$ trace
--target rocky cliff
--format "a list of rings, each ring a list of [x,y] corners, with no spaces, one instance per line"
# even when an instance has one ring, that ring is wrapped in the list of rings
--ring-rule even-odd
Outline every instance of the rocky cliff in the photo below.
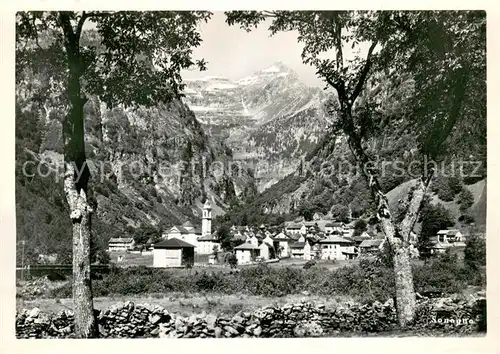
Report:
[[[233,199],[242,199],[254,192],[253,177],[244,170],[228,174],[233,157],[230,149],[225,144],[213,140],[207,135],[191,110],[182,101],[175,101],[170,104],[147,108],[141,107],[108,109],[96,98],[91,98],[84,107],[87,158],[92,175],[90,184],[96,209],[93,228],[101,247],[113,236],[132,236],[133,230],[141,225],[151,225],[158,228],[164,228],[190,219],[198,223],[202,204],[207,197],[212,201],[214,216],[223,213]],[[18,232],[18,241],[27,240],[27,254],[34,257],[38,254],[57,253],[68,253],[71,248],[70,225],[65,198],[62,191],[63,156],[62,137],[62,109],[47,96],[37,97],[45,91],[46,80],[38,76],[29,81],[19,83],[16,88],[16,189]]]
[[[307,86],[301,82],[295,72],[278,62],[270,67],[238,80],[232,80],[222,77],[209,77],[188,81],[185,101],[196,114],[197,118],[210,135],[216,136],[225,141],[232,150],[235,159],[255,170],[259,191],[264,190],[293,171],[308,152],[310,152],[323,136],[327,122],[322,107],[326,97],[321,89]]]

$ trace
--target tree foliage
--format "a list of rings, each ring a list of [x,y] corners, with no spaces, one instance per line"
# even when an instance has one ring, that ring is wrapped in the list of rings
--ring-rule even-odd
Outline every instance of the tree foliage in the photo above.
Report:
[[[358,236],[362,234],[367,228],[367,223],[366,221],[362,219],[357,219],[354,225],[354,231],[353,235],[356,236]]]
[[[453,226],[454,223],[448,210],[441,204],[434,205],[430,203],[423,207],[420,215],[421,225],[421,233],[419,239],[418,248],[422,258],[429,256],[429,246],[430,238],[436,236],[438,231]]]
[[[473,232],[468,236],[466,243],[466,247],[464,251],[464,262],[470,269],[476,273],[480,269],[486,266],[486,244],[485,239],[480,237],[477,233]]]
[[[96,95],[111,108],[121,104],[125,106],[150,105],[160,102],[167,103],[179,96],[184,86],[179,71],[195,65],[204,70],[206,63],[202,60],[192,60],[193,49],[201,44],[201,37],[197,24],[210,18],[211,12],[181,12],[169,11],[141,12],[129,11],[107,12],[18,12],[16,16],[16,63],[17,73],[21,74],[24,68],[35,69],[34,64],[43,63],[50,76],[49,81],[64,93],[69,59],[72,54],[77,55],[76,60],[77,69],[81,76],[82,92],[89,95]],[[70,53],[65,46],[69,40],[75,41],[77,53]],[[85,22],[92,24],[95,29],[83,35]]]
[[[180,72],[195,65],[204,70],[204,60],[195,62],[191,59],[193,48],[200,44],[201,38],[197,26],[199,22],[210,18],[210,12],[133,12],[129,11],[107,12],[75,12],[65,11],[53,12],[33,11],[16,13],[16,79],[18,96],[23,96],[26,85],[30,89],[30,81],[36,74],[35,97],[32,102],[44,105],[47,101],[61,109],[64,163],[64,191],[68,202],[73,234],[73,298],[75,313],[75,332],[77,337],[93,337],[98,335],[96,320],[94,315],[90,274],[91,252],[91,216],[96,204],[91,190],[87,189],[91,171],[87,165],[85,148],[85,104],[93,95],[110,108],[120,105],[127,107],[148,106],[159,103],[168,103],[181,96],[183,85]],[[91,23],[96,29],[83,36],[85,23]]]

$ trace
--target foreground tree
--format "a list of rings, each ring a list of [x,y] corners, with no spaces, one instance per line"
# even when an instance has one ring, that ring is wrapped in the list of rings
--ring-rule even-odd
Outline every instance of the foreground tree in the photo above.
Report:
[[[238,24],[247,31],[266,20],[272,35],[281,31],[298,31],[298,42],[303,43],[302,59],[304,63],[315,66],[317,73],[337,95],[330,103],[329,112],[347,138],[348,144],[367,181],[375,203],[377,217],[392,253],[396,284],[395,295],[399,324],[404,327],[411,323],[415,317],[416,301],[410,259],[410,247],[409,236],[417,220],[420,208],[436,166],[429,161],[437,159],[445,150],[448,137],[457,126],[469,127],[476,117],[482,133],[485,126],[485,12],[385,12],[309,11],[300,12],[280,11],[235,11],[226,13],[228,25]],[[424,163],[421,175],[408,196],[406,213],[401,223],[397,224],[390,211],[387,198],[380,185],[378,169],[368,151],[367,141],[377,130],[387,129],[400,122],[405,117],[406,126],[414,132],[419,142],[419,152]],[[413,91],[403,118],[386,121],[381,119],[380,105],[384,98],[380,83],[380,77],[385,77],[397,84],[412,81]],[[344,56],[347,48],[358,48],[361,43],[368,49],[363,57],[358,53],[352,60]],[[333,54],[334,59],[325,59],[325,55]]]
[[[84,106],[90,96],[96,96],[110,108],[119,105],[126,107],[167,103],[180,96],[183,86],[180,70],[196,65],[201,69],[206,68],[203,60],[195,62],[191,59],[192,49],[200,44],[201,37],[197,29],[198,22],[208,20],[212,14],[205,12],[20,12],[16,15],[16,81],[28,81],[33,73],[42,72],[45,76],[42,99],[50,100],[65,111],[62,121],[64,152],[64,190],[69,207],[73,230],[73,297],[75,316],[75,333],[78,338],[95,337],[98,333],[94,316],[90,274],[91,207],[88,185],[90,174],[86,161],[84,129]],[[83,36],[85,26],[89,21],[96,29],[89,38]]]

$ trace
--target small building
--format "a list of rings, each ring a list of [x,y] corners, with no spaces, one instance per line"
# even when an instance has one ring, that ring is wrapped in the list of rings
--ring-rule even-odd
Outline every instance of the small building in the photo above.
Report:
[[[153,258],[153,266],[162,268],[173,267],[181,267],[195,264],[194,263],[194,252],[195,246],[177,238],[172,238],[160,241],[154,245]]]
[[[302,224],[299,224],[293,223],[289,225],[288,225],[286,229],[287,232],[293,234],[303,234],[303,235],[307,233],[307,229],[306,225]]]
[[[293,241],[292,238],[291,238],[284,233],[282,231],[275,236],[274,235],[274,240],[277,244],[276,252],[277,252],[279,257],[283,258],[290,257],[290,245]]]
[[[441,243],[447,243],[464,242],[464,238],[462,234],[459,230],[454,229],[452,230],[442,230],[438,231],[437,236],[437,241]]]
[[[260,256],[260,247],[251,243],[244,243],[240,245],[235,247],[234,249],[236,253],[236,257],[238,261],[238,264],[246,264],[250,263]]]
[[[246,243],[250,243],[256,246],[258,246],[258,239],[255,234],[248,234],[245,241]]]
[[[459,230],[454,229],[452,230],[442,230],[438,231],[437,235],[429,239],[431,244],[430,249],[431,254],[444,253],[448,248],[453,247],[465,247],[465,238]]]
[[[132,250],[135,244],[133,238],[123,238],[119,237],[121,238],[111,238],[108,243],[108,248],[109,252],[120,251],[127,251]]]
[[[329,234],[333,233],[336,234],[343,234],[343,228],[344,224],[341,222],[330,222],[326,224],[325,225],[325,232]]]
[[[260,252],[259,257],[263,260],[269,260],[272,253],[273,246],[270,244],[266,242],[264,242],[260,245],[259,246]]]
[[[169,229],[167,234],[163,238],[169,239],[176,238],[184,241],[197,247],[197,240],[202,234],[201,230],[193,227],[178,226],[174,226]]]
[[[217,238],[216,234],[208,234],[210,235],[206,235],[199,237],[198,237],[197,241],[198,245],[195,251],[199,254],[212,254],[214,250],[214,247],[217,247],[217,250],[221,248]]]
[[[321,259],[328,260],[341,260],[350,259],[354,258],[355,252],[355,243],[353,240],[349,240],[337,235],[333,234],[319,241],[319,243],[321,246]]]
[[[310,260],[312,257],[312,250],[310,242],[307,240],[305,240],[301,242],[296,242],[290,245],[291,255],[292,258],[300,258],[306,260]]]
[[[359,245],[359,250],[360,254],[371,254],[376,253],[382,250],[385,239],[379,239],[381,238],[377,239],[373,239],[365,240]]]
[[[363,241],[372,239],[365,231],[364,233],[358,236],[353,236],[352,239],[354,240],[355,244],[355,245],[359,247]]]

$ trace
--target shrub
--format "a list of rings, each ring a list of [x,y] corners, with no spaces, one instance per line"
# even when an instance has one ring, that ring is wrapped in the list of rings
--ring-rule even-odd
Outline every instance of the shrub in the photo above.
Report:
[[[467,286],[467,278],[463,267],[459,262],[457,254],[453,254],[450,252],[446,252],[446,253],[428,261],[425,264],[413,267],[413,273],[416,292],[435,292],[454,293],[459,292]]]
[[[457,202],[460,204],[460,211],[462,211],[462,212],[466,210],[472,206],[474,202],[473,194],[472,193],[468,188],[464,187],[463,187],[462,191],[459,193]]]
[[[310,260],[308,261],[304,264],[303,269],[308,269],[315,265],[316,265],[316,264],[315,260]]]
[[[465,224],[470,224],[475,222],[475,217],[469,214],[463,214],[457,219],[461,222]]]
[[[282,296],[300,293],[307,290],[310,294],[324,296],[346,296],[363,303],[377,301],[384,302],[394,297],[394,270],[378,260],[363,260],[357,265],[343,267],[332,271],[318,265],[305,270],[298,268],[276,268],[262,264],[258,266],[245,267],[238,271],[210,273],[204,271],[194,272],[190,275],[185,272],[181,273],[167,269],[149,268],[145,267],[113,268],[101,279],[95,279],[92,283],[94,296],[155,294],[156,293],[177,292],[186,293],[245,294],[259,296]],[[433,291],[448,293],[458,293],[468,285],[484,285],[485,270],[482,246],[477,247],[477,251],[472,252],[474,246],[470,245],[467,259],[471,259],[472,265],[464,266],[454,254],[445,254],[430,260],[424,264],[414,265],[413,270],[416,291],[421,293]],[[51,296],[59,298],[71,298],[71,282],[51,292]]]
[[[235,254],[231,252],[228,252],[225,256],[224,262],[230,265],[231,268],[236,268],[238,262],[237,258]]]

